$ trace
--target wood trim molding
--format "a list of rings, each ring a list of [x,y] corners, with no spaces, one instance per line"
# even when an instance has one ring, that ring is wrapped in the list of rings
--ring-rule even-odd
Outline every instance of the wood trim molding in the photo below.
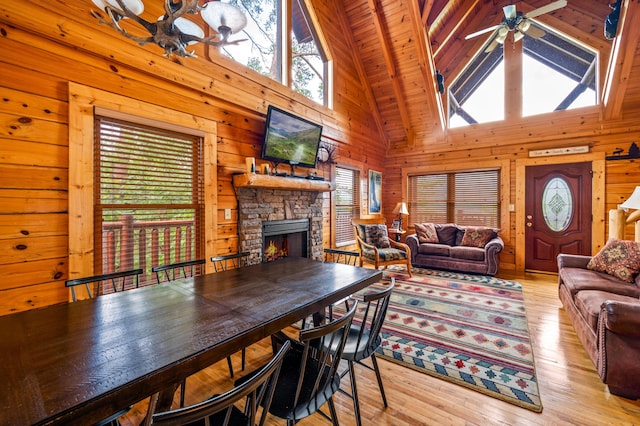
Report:
[[[178,128],[182,131],[204,137],[205,218],[205,253],[207,257],[216,253],[215,240],[217,225],[217,190],[216,151],[217,123],[209,119],[179,112],[166,107],[147,103],[90,87],[69,82],[69,271],[69,278],[75,278],[94,274],[94,228],[93,219],[94,187],[93,178],[94,114],[97,109],[103,114],[118,118],[128,118],[139,122],[159,124],[163,128]],[[213,265],[206,263],[207,273]]]
[[[605,153],[589,153],[591,154],[568,155],[549,157],[542,157],[516,160],[515,170],[516,174],[515,179],[516,198],[515,207],[516,216],[515,223],[515,253],[516,273],[525,274],[525,253],[526,249],[525,238],[525,201],[526,167],[551,164],[561,164],[581,162],[591,162],[593,174],[592,187],[592,207],[593,211],[592,230],[592,254],[598,252],[605,244],[605,223],[608,219],[605,213]]]

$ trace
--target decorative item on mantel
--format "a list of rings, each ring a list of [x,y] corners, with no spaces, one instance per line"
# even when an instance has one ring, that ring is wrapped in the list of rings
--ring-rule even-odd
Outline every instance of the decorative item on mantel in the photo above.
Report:
[[[164,49],[165,56],[169,57],[173,54],[184,57],[196,57],[193,51],[186,51],[187,46],[198,42],[214,46],[220,46],[228,44],[237,44],[245,40],[228,41],[229,36],[240,31],[246,26],[247,18],[236,6],[216,0],[205,0],[203,6],[198,5],[198,0],[165,0],[164,7],[166,13],[155,21],[150,22],[140,17],[145,8],[142,0],[92,0],[94,4],[106,12],[111,22],[106,20],[97,12],[91,11],[92,15],[102,24],[108,25],[126,37],[136,41],[142,46],[148,43],[154,43]],[[150,37],[141,37],[135,36],[126,31],[121,25],[126,17],[148,31]],[[205,38],[204,32],[197,24],[182,16],[186,14],[197,14],[199,10],[203,20],[217,33]]]
[[[640,158],[640,150],[634,141],[630,146],[627,154],[623,154],[623,149],[619,148],[616,148],[611,156],[607,156],[605,160],[612,160],[633,159]]]

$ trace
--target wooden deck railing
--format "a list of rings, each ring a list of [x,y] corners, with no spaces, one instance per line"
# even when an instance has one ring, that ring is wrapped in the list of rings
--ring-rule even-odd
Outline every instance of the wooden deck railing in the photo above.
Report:
[[[103,242],[102,253],[102,274],[139,268],[143,269],[144,273],[140,278],[141,285],[155,282],[155,275],[151,273],[151,267],[170,263],[193,260],[195,256],[195,248],[193,244],[194,220],[142,221],[135,222],[132,215],[122,215],[119,221],[104,222],[102,228],[102,238]]]

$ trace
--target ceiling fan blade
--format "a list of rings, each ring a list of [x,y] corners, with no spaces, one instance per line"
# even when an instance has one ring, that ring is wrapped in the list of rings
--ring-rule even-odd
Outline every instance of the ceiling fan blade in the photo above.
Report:
[[[509,5],[503,7],[504,14],[507,21],[511,20],[516,18],[517,14],[515,5]]]
[[[465,40],[467,40],[475,37],[488,32],[493,31],[503,26],[502,24],[498,24],[498,25],[483,29],[465,36]]]
[[[530,12],[524,15],[529,18],[534,18],[543,14],[565,7],[567,4],[567,0],[559,0],[542,7],[541,7]]]
[[[547,33],[546,32],[538,27],[531,25],[526,31],[527,35],[537,39],[545,35]]]
[[[490,53],[497,47],[499,43],[494,39],[487,47],[484,51],[486,53]]]

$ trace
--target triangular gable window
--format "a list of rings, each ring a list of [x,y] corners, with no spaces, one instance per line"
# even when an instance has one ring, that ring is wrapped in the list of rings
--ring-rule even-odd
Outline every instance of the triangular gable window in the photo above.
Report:
[[[522,43],[522,115],[527,116],[561,110],[593,105],[597,104],[595,74],[597,57],[595,52],[557,32],[532,20],[532,24],[524,38],[516,43]],[[453,128],[472,124],[503,120],[505,116],[505,59],[503,45],[495,41],[499,34],[495,31],[458,77],[450,86],[449,95],[449,127]],[[512,38],[508,37],[506,43],[511,43]]]

